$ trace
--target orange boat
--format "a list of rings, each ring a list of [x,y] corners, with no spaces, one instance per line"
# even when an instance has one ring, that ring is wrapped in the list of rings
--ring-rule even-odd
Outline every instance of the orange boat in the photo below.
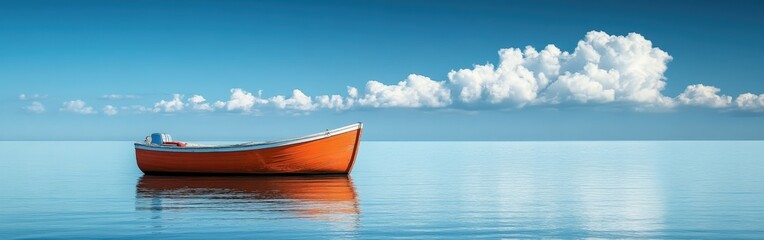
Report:
[[[175,142],[166,134],[154,134],[146,138],[145,142],[135,142],[136,158],[139,169],[146,174],[349,174],[353,167],[359,146],[362,129],[362,122],[343,127],[318,133],[295,138],[264,142],[252,142],[229,145],[206,145],[189,143]]]

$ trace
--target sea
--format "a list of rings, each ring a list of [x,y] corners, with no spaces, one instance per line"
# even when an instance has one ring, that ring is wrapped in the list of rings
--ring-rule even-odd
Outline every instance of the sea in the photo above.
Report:
[[[594,238],[617,239],[764,239],[764,141],[566,141],[512,142],[362,142],[355,167],[349,176],[144,176],[137,167],[132,142],[72,141],[0,141],[0,239],[391,239],[474,239],[543,238],[566,239]]]

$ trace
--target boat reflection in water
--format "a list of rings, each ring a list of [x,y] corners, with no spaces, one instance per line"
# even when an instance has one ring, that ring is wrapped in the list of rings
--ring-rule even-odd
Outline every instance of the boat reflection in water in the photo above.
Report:
[[[349,176],[182,176],[156,176],[144,175],[139,180],[136,187],[136,211],[151,211],[153,219],[164,218],[171,213],[175,218],[179,214],[191,212],[191,214],[214,212],[225,212],[225,217],[252,220],[263,219],[268,220],[301,218],[335,222],[357,222],[360,211],[356,194],[352,181]],[[220,213],[214,216],[221,217]]]

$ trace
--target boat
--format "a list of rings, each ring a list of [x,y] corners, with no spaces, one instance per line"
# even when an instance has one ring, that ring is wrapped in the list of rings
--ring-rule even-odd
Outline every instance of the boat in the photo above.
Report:
[[[148,136],[144,142],[135,142],[135,148],[137,165],[142,172],[149,175],[196,174],[342,174],[346,175],[350,173],[355,162],[359,146],[363,124],[359,123],[300,137],[264,142],[250,142],[227,145],[209,145],[172,141],[171,137],[167,134],[156,133]]]

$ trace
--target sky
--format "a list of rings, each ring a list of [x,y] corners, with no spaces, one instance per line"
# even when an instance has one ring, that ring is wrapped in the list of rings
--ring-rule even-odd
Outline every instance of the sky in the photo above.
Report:
[[[0,140],[139,140],[153,132],[166,132],[181,140],[267,140],[301,135],[364,121],[364,140],[504,141],[585,140],[669,140],[764,139],[764,45],[764,3],[758,1],[497,1],[0,1]]]

